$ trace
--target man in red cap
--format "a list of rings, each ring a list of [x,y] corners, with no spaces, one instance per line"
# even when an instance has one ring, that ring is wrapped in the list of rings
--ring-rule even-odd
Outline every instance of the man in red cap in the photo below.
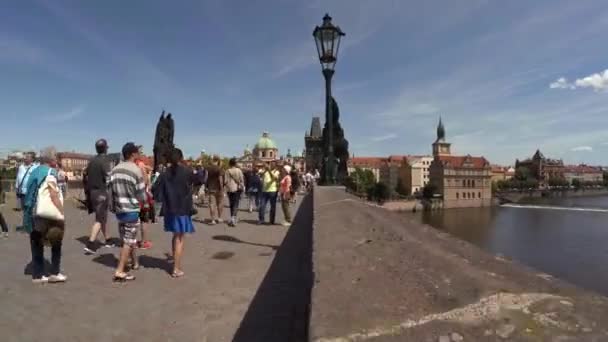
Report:
[[[95,213],[95,222],[92,227],[90,236],[84,249],[86,254],[95,254],[97,250],[96,240],[100,230],[104,238],[106,247],[112,247],[106,228],[108,213],[109,197],[107,191],[107,186],[110,170],[110,162],[107,156],[108,146],[106,139],[98,139],[95,144],[97,155],[91,159],[85,171],[83,179],[87,205],[89,213]]]

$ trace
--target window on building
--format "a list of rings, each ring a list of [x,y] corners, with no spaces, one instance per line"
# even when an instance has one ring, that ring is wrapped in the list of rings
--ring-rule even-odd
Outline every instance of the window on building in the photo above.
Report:
[[[466,199],[466,193],[463,192],[462,194],[462,198],[465,199]]]
[[[264,151],[262,151],[261,154],[264,159],[266,156],[266,152]]]
[[[475,180],[472,180],[472,187],[475,187]]]
[[[473,200],[475,197],[475,193],[471,193]]]
[[[462,181],[463,185],[461,186],[466,187],[467,185],[466,184],[466,180],[464,180]]]
[[[483,197],[481,196],[481,192],[478,192],[478,198],[479,198]]]
[[[457,191],[456,195],[456,199],[459,199],[459,194]]]

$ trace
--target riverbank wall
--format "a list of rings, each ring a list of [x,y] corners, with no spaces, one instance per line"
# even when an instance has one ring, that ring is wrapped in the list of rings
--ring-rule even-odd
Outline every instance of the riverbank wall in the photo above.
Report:
[[[581,197],[598,196],[603,196],[608,195],[608,189],[604,188],[599,189],[582,189],[574,190],[576,189],[560,190],[541,190],[519,191],[503,191],[495,193],[494,196],[495,204],[506,203],[504,202],[515,203],[519,203],[528,199],[541,198]]]
[[[377,341],[608,341],[608,298],[581,289],[525,266],[485,252],[474,246],[398,213],[380,209],[351,196],[342,189],[316,187],[313,196],[312,263],[313,277],[310,308],[309,340],[320,342]]]

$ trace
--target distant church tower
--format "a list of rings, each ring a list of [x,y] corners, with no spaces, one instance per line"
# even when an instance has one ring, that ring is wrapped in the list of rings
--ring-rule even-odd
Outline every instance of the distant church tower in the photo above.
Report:
[[[323,157],[323,145],[322,130],[320,121],[320,117],[313,117],[312,119],[310,131],[305,131],[305,155],[304,153],[305,160],[306,170],[313,171],[316,169],[321,170],[322,163]]]
[[[440,116],[437,131],[437,137],[436,141],[432,144],[433,150],[433,156],[438,157],[436,156],[441,156],[452,155],[450,150],[451,144],[445,141],[445,129]]]

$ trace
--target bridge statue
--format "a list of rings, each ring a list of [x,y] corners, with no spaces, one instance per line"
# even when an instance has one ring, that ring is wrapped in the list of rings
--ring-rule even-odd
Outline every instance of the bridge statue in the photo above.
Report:
[[[347,164],[349,157],[348,147],[349,145],[348,140],[345,139],[344,131],[339,122],[340,113],[338,105],[334,97],[331,97],[331,102],[333,125],[333,141],[334,157],[336,161],[337,168],[334,166],[333,174],[336,175],[337,182],[341,184],[348,174],[347,171]],[[322,174],[325,175],[325,165],[328,158],[328,150],[329,144],[327,132],[327,123],[326,121],[323,131],[324,162]]]
[[[171,113],[168,113],[165,118],[165,111],[163,110],[156,128],[154,145],[153,149],[154,159],[154,171],[158,171],[158,166],[166,164],[168,161],[170,152],[174,146],[174,122]]]

